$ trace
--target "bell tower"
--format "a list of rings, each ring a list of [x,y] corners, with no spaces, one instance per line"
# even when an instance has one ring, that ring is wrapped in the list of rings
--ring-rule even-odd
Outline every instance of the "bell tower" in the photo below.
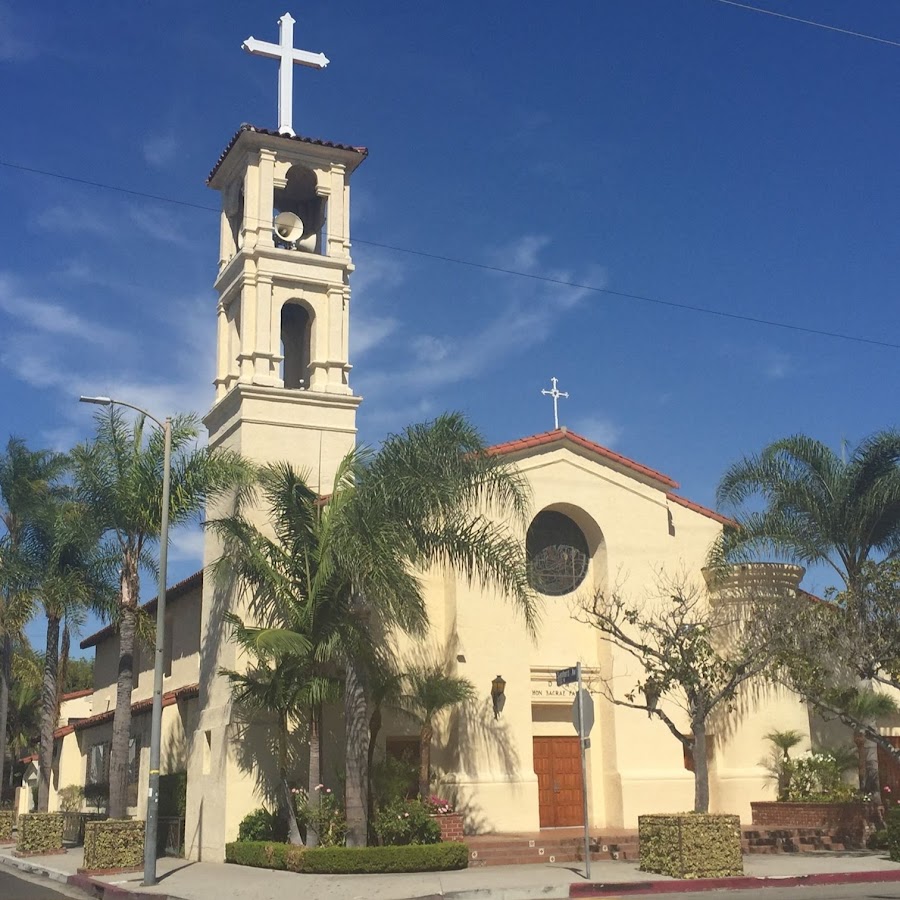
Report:
[[[311,485],[329,493],[338,464],[355,443],[355,412],[362,399],[351,392],[348,342],[350,297],[349,183],[352,172],[366,158],[367,150],[244,125],[230,142],[209,177],[208,184],[222,195],[218,276],[216,391],[214,404],[206,418],[210,447],[227,446],[258,462],[286,460],[309,473]]]

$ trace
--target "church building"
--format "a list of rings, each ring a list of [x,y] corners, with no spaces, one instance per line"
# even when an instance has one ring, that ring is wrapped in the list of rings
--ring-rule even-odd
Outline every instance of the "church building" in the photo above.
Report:
[[[681,495],[673,477],[558,427],[492,447],[522,473],[533,498],[527,544],[541,619],[534,637],[505,598],[447,570],[425,573],[431,633],[423,643],[396,637],[401,664],[438,660],[476,686],[476,699],[437,721],[432,760],[436,791],[463,811],[468,833],[527,832],[581,824],[585,790],[592,829],[635,829],[639,814],[692,808],[692,763],[662,722],[610,702],[605,693],[629,690],[639,675],[634,660],[616,652],[579,616],[581,597],[618,587],[638,600],[652,596],[660,572],[684,576],[701,587],[707,553],[727,520]],[[215,306],[210,302],[209,327],[217,331],[215,398],[205,419],[211,447],[235,450],[258,464],[284,460],[311,474],[313,486],[328,494],[339,463],[356,441],[356,412],[363,399],[354,393],[348,336],[352,327],[351,178],[364,177],[365,147],[295,136],[284,108],[277,131],[243,124],[214,165],[207,183],[222,196]],[[273,745],[267,732],[246,727],[220,669],[245,666],[222,618],[226,612],[245,613],[247,599],[221,588],[201,571],[173,587],[168,597],[161,771],[187,773],[186,852],[190,858],[220,862],[244,815],[263,804],[265,781],[274,773]],[[769,750],[762,736],[773,730],[795,729],[810,736],[808,712],[796,696],[760,685],[744,697],[736,713],[711,735],[711,811],[736,813],[749,822],[751,800],[770,799],[775,792],[760,761]],[[53,787],[102,781],[111,728],[118,638],[108,627],[81,643],[96,650],[95,687],[90,715],[59,728]],[[147,783],[152,652],[138,662],[134,698],[132,773],[135,815],[143,816]],[[596,709],[585,779],[581,775],[579,742],[572,724],[573,687],[557,685],[554,673],[579,662]],[[337,709],[326,715],[323,756],[333,765],[324,775],[338,789],[344,725]],[[378,754],[402,753],[418,735],[413,721],[388,715],[379,742]],[[785,566],[765,569],[773,590],[798,591],[802,569]],[[222,552],[214,535],[206,534],[205,570]]]

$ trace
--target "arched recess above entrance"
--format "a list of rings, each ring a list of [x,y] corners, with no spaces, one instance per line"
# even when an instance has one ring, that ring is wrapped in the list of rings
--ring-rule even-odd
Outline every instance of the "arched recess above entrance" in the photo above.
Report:
[[[310,304],[301,298],[291,298],[283,303],[280,313],[280,350],[282,358],[281,371],[284,387],[290,389],[309,389],[311,385],[313,351],[315,335],[315,313]]]
[[[555,591],[548,595],[562,598],[574,596],[578,593],[602,591],[606,591],[608,571],[606,545],[602,529],[593,517],[582,508],[574,504],[562,502],[545,505],[533,518],[529,527],[529,535],[535,526],[541,524],[541,517],[546,513],[562,515],[575,526],[583,538],[588,560],[587,571],[580,583],[570,591]],[[561,522],[564,530],[568,527]],[[533,585],[541,593],[537,585]]]

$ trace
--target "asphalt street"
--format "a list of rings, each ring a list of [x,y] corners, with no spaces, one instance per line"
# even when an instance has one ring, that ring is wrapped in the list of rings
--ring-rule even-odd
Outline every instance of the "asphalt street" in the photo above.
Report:
[[[900,900],[900,882],[880,884],[795,887],[781,889],[768,887],[759,889],[732,891],[714,891],[683,893],[656,896],[660,897],[669,896],[674,900],[726,900],[804,900]],[[635,900],[639,900],[639,895],[623,894],[622,899],[629,896]],[[612,897],[618,898],[619,894]]]
[[[71,900],[75,898],[86,900],[87,895],[73,889],[60,885],[45,878],[28,876],[22,873],[13,874],[9,869],[0,867],[0,900]]]

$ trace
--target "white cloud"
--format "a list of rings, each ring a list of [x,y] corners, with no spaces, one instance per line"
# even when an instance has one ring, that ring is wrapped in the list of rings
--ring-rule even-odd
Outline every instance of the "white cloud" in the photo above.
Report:
[[[612,448],[621,438],[623,432],[623,428],[610,419],[599,415],[590,415],[576,419],[572,426],[572,430],[584,437],[608,448]],[[565,423],[564,416],[561,417]]]
[[[179,143],[175,136],[171,134],[150,137],[144,141],[142,149],[145,160],[152,166],[159,168],[164,167],[176,159],[179,147]]]
[[[108,238],[116,237],[118,233],[110,217],[96,210],[92,210],[85,206],[76,207],[63,204],[57,204],[42,210],[33,218],[34,225],[41,230],[54,234],[79,235],[90,235]]]
[[[88,320],[57,303],[38,300],[26,294],[9,275],[0,273],[0,310],[21,324],[43,334],[63,336],[67,338],[99,345],[105,347],[120,346],[129,338],[124,332]],[[6,340],[7,353],[15,348]]]
[[[185,526],[173,531],[170,541],[169,552],[169,561],[174,562],[188,562],[193,561],[199,568],[202,564],[204,548],[204,531],[199,524]]]
[[[26,37],[18,22],[6,3],[0,3],[0,62],[21,62],[30,60],[37,56],[37,49],[34,43]]]
[[[792,359],[790,355],[781,351],[769,348],[763,355],[763,374],[768,378],[774,380],[779,380],[784,378],[793,370]]]
[[[539,254],[550,242],[544,236],[527,236],[495,253],[493,257],[530,274],[539,274],[553,281],[528,280],[506,275],[492,277],[487,287],[492,297],[507,295],[507,300],[499,314],[483,323],[480,328],[463,335],[414,335],[406,341],[415,352],[412,364],[405,369],[377,372],[361,378],[366,396],[384,394],[398,380],[426,391],[476,377],[505,358],[542,342],[554,331],[561,316],[577,307],[590,292],[584,288],[575,288],[555,282],[579,282],[602,288],[606,282],[606,271],[596,266],[589,267],[584,275],[577,277],[571,271],[541,268]],[[496,287],[503,284],[502,293]]]
[[[371,317],[363,315],[359,315],[353,318],[350,328],[350,350],[352,359],[362,356],[368,351],[381,343],[398,329],[399,323],[397,319],[390,317]]]
[[[152,238],[164,242],[175,244],[180,248],[185,249],[190,243],[179,222],[173,214],[155,207],[132,207],[129,211],[130,220]]]

